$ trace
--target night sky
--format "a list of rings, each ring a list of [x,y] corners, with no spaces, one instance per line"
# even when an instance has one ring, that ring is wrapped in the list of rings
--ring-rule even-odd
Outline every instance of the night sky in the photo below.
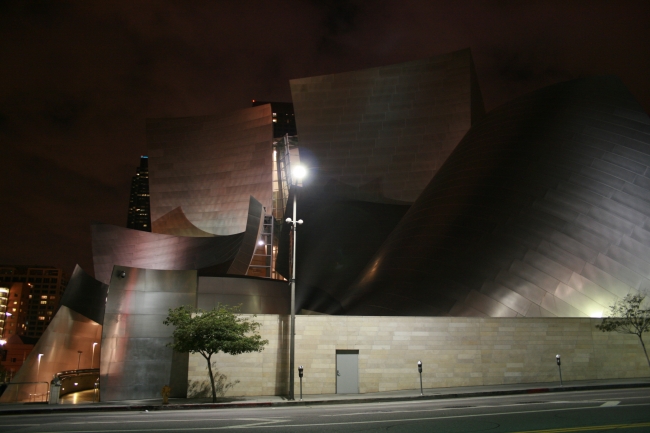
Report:
[[[249,107],[252,99],[290,102],[289,79],[347,71],[419,59],[471,47],[487,111],[516,97],[546,85],[588,75],[613,74],[619,76],[646,111],[650,113],[650,1],[520,1],[433,1],[240,0],[186,1],[0,1],[0,263],[57,265],[71,272],[76,262],[92,274],[90,223],[96,221],[126,226],[130,182],[141,154],[146,154],[145,119],[151,117],[175,117],[211,114]]]

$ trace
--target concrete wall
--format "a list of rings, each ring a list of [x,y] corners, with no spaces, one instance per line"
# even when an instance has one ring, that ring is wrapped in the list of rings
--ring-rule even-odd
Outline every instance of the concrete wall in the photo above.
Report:
[[[615,378],[648,377],[650,372],[637,336],[600,332],[595,327],[601,319],[579,318],[460,318],[333,316],[317,316],[297,316],[296,321],[296,366],[303,365],[305,369],[303,388],[305,394],[335,393],[336,363],[336,350],[359,349],[359,388],[361,393],[418,388],[417,360],[423,361],[423,386],[427,388],[558,381],[558,371],[554,355],[561,354],[564,381]],[[255,319],[262,323],[261,333],[271,344],[261,353],[232,356],[220,354],[216,359],[218,369],[232,381],[241,380],[226,396],[285,394],[283,386],[289,375],[286,371],[288,346],[282,340],[288,338],[286,316],[260,315]],[[205,360],[199,355],[190,355],[188,380],[201,381],[207,380]],[[283,346],[285,355],[276,352]]]

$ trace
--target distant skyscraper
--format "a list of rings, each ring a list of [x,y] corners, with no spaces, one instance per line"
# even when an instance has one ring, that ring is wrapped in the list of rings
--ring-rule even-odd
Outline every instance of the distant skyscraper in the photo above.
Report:
[[[132,178],[127,226],[129,228],[147,232],[151,232],[150,200],[149,187],[148,156],[141,156],[140,165],[136,171],[136,175]]]

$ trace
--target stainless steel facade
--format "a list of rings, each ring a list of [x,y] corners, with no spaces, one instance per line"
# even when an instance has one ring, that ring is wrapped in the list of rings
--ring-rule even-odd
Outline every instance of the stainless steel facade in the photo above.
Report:
[[[156,220],[156,233],[178,236],[193,237],[214,237],[215,235],[204,231],[193,225],[186,217],[181,207],[177,207]]]
[[[164,228],[159,229],[157,220],[180,206],[190,223],[203,231],[221,236],[239,233],[245,231],[250,195],[258,200],[270,214],[272,207],[272,151],[273,127],[271,107],[267,104],[222,115],[196,117],[147,120],[147,143],[149,155],[149,177],[153,233],[165,232]]]
[[[187,392],[188,354],[176,353],[166,345],[172,341],[173,328],[163,324],[169,309],[184,305],[196,306],[197,271],[174,271],[143,269],[116,266],[111,274],[111,278],[102,335],[102,352],[100,374],[102,401],[151,398],[159,398],[161,388],[165,385],[171,386],[173,397],[185,397]]]
[[[416,61],[345,73],[297,79],[290,81],[301,150],[301,160],[311,168],[305,183],[323,185],[330,183],[340,184],[342,191],[362,200],[388,203],[401,202],[413,203],[473,123],[484,114],[484,108],[473,65],[470,50],[466,50]]]
[[[650,285],[650,119],[617,78],[586,78],[552,86],[520,98],[492,112],[471,129],[351,287],[342,305],[348,314],[486,316],[496,317],[547,316],[572,317],[601,316],[615,300]]]
[[[105,224],[96,223],[91,225],[92,231],[93,255],[96,279],[108,283],[114,265],[165,270],[196,270],[210,267],[217,273],[245,274],[254,252],[255,240],[259,237],[263,210],[261,203],[249,196],[247,206],[245,232],[228,236],[204,237],[186,237],[144,232]]]
[[[247,314],[277,314],[288,315],[290,311],[290,290],[287,282],[276,280],[256,278],[225,277],[199,277],[198,282],[197,307],[204,310],[211,310],[219,303],[229,305],[241,305],[241,312]]]
[[[108,286],[90,276],[78,265],[75,268],[61,300],[61,305],[64,305],[101,325],[103,322],[104,311],[108,289]]]

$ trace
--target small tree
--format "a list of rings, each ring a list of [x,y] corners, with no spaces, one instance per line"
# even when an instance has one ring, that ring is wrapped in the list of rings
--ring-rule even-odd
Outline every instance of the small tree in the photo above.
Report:
[[[641,294],[634,295],[628,294],[624,299],[617,301],[614,305],[610,307],[611,312],[610,317],[604,318],[602,322],[595,327],[604,332],[615,332],[636,335],[639,339],[650,368],[650,360],[642,337],[643,333],[650,330],[650,309],[643,309],[641,306],[646,296]]]
[[[220,352],[235,355],[251,352],[261,352],[268,341],[261,338],[257,331],[261,324],[239,316],[240,306],[231,307],[219,304],[213,310],[205,311],[187,306],[183,306],[169,310],[168,316],[163,323],[176,327],[173,333],[174,341],[167,345],[180,353],[199,353],[206,359],[212,391],[212,401],[216,402],[217,396],[212,368],[211,357]]]

